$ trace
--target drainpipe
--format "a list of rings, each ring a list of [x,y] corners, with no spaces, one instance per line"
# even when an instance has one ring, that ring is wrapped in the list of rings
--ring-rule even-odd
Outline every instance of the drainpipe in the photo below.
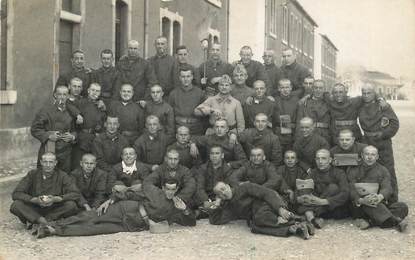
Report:
[[[148,49],[149,31],[148,27],[149,21],[149,0],[145,0],[144,3],[144,55],[143,55],[146,59],[148,55]]]

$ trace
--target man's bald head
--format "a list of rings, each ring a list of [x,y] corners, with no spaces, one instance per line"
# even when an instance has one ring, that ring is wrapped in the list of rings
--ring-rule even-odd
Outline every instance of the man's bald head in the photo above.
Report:
[[[310,136],[314,130],[314,128],[315,128],[313,119],[312,119],[308,117],[305,117],[300,120],[300,130],[304,138],[305,137]]]
[[[128,43],[128,56],[131,57],[138,57],[139,55],[139,42],[135,40],[130,40]]]

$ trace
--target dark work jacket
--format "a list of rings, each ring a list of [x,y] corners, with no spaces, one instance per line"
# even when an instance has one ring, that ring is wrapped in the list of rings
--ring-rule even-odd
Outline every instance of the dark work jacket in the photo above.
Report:
[[[116,85],[117,81],[118,73],[115,67],[112,66],[108,68],[101,67],[98,69],[93,71],[92,74],[92,82],[94,82],[98,83],[101,87],[101,97],[105,99],[111,99],[116,97],[120,94],[118,93],[117,92]]]
[[[288,167],[285,165],[283,165],[277,168],[277,175],[282,176],[283,180],[280,190],[284,192],[285,194],[288,189],[295,191],[296,189],[296,179],[300,179],[304,180],[309,178],[306,172],[305,172],[298,164],[293,167]]]
[[[77,68],[72,68],[70,72],[64,74],[60,74],[55,85],[55,87],[60,85],[64,85],[69,86],[70,82],[72,78],[76,77],[82,80],[82,84],[83,88],[81,94],[83,96],[87,96],[87,90],[91,82],[91,69],[87,68],[75,69]]]
[[[268,76],[268,77],[270,84],[267,88],[267,95],[272,96],[278,95],[278,89],[279,81],[281,78],[281,73],[282,75],[280,68],[273,63],[269,65],[264,65],[265,70]]]
[[[167,54],[160,56],[156,55],[149,58],[148,61],[150,63],[153,68],[159,84],[161,85],[166,96],[167,96],[174,87],[174,80],[175,76],[174,71],[176,60],[175,58]]]
[[[249,87],[253,88],[253,83],[258,80],[263,80],[267,88],[270,88],[270,82],[268,76],[268,74],[266,73],[264,65],[258,61],[252,60],[247,64],[243,64],[241,60],[240,60],[236,62],[238,63],[236,64],[242,64],[245,68],[247,71],[248,77],[246,81],[246,85]]]
[[[125,137],[118,133],[115,136],[111,137],[108,136],[107,133],[102,133],[95,138],[93,142],[92,149],[92,153],[96,156],[97,160],[97,167],[107,172],[111,170],[112,166],[120,162],[121,162],[121,155],[124,148],[129,146],[129,142]]]
[[[70,175],[79,190],[81,195],[78,201],[78,206],[82,208],[85,203],[92,207],[97,207],[102,204],[105,200],[105,194],[107,173],[97,168],[91,173],[89,178],[86,178],[82,168],[79,167],[71,172]]]
[[[248,182],[255,183],[276,191],[281,185],[282,180],[281,176],[277,175],[276,169],[274,165],[268,161],[264,161],[261,165],[256,165],[250,162],[246,162],[242,167],[238,169],[231,175],[230,180],[231,184],[235,186],[241,184],[239,183]]]
[[[285,65],[281,66],[281,70],[282,78],[286,78],[290,80],[293,92],[293,96],[294,94],[300,98],[302,98],[304,94],[304,89],[303,84],[304,80],[306,77],[311,75],[308,69],[295,61],[295,62],[289,65]]]
[[[315,155],[317,151],[321,149],[328,149],[329,151],[330,147],[326,139],[314,132],[310,136],[304,137],[299,137],[295,142],[293,148],[296,153],[298,158],[301,162],[300,163],[301,167],[306,171],[310,168],[315,165]]]

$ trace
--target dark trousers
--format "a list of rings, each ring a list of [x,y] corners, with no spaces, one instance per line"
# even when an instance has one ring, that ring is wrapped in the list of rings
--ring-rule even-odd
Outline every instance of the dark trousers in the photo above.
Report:
[[[271,208],[266,202],[260,201],[256,201],[258,202],[254,202],[252,215],[251,228],[251,233],[256,233],[269,235],[281,237],[288,237],[290,234],[288,229],[290,225],[294,224],[293,222],[289,222],[284,224],[278,224],[277,221],[278,216]]]
[[[67,201],[59,203],[54,204],[48,207],[41,207],[37,205],[21,201],[22,200],[17,200],[12,203],[10,208],[10,212],[15,215],[24,223],[28,222],[33,223],[37,223],[37,221],[40,217],[44,217],[46,220],[51,221],[66,217],[72,216],[78,212],[77,204],[73,201]]]
[[[383,148],[379,149],[379,163],[386,167],[390,173],[392,189],[393,190],[389,200],[391,203],[398,202],[398,185],[397,180],[394,163],[394,158],[392,146],[392,142],[386,144]]]
[[[353,218],[363,218],[368,220],[371,224],[375,226],[379,226],[385,228],[392,227],[398,224],[400,220],[404,219],[408,214],[408,207],[405,203],[401,202],[396,202],[391,204],[387,205],[383,203],[379,203],[376,207],[372,207],[361,205],[360,207],[352,206],[352,214]]]

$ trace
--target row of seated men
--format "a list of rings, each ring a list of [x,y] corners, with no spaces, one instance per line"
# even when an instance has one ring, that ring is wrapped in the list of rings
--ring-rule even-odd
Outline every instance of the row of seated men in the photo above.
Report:
[[[12,195],[14,201],[9,210],[28,226],[37,224],[33,233],[39,238],[52,235],[73,236],[107,234],[119,232],[150,230],[155,233],[169,232],[169,224],[175,223],[187,226],[195,226],[197,218],[208,217],[211,224],[220,225],[239,219],[245,219],[252,232],[283,237],[298,235],[308,240],[315,232],[315,228],[323,228],[323,218],[341,219],[352,216],[360,229],[366,229],[372,226],[387,228],[395,227],[398,231],[404,231],[408,225],[404,219],[409,212],[406,203],[391,201],[392,189],[391,177],[387,169],[376,161],[379,157],[377,148],[355,143],[351,130],[343,130],[339,136],[339,145],[330,149],[318,149],[315,154],[315,165],[309,173],[303,171],[295,151],[289,150],[285,152],[283,165],[277,168],[267,160],[263,148],[255,147],[250,150],[249,160],[242,163],[240,168],[234,168],[225,159],[225,151],[221,145],[210,146],[207,162],[190,169],[180,164],[180,153],[173,148],[168,150],[161,165],[152,172],[139,160],[133,147],[123,148],[121,162],[113,167],[110,177],[97,167],[96,155],[84,154],[79,167],[68,175],[57,167],[56,155],[47,151],[41,158],[41,167],[28,173],[17,186]],[[339,149],[350,156],[338,156]]]

